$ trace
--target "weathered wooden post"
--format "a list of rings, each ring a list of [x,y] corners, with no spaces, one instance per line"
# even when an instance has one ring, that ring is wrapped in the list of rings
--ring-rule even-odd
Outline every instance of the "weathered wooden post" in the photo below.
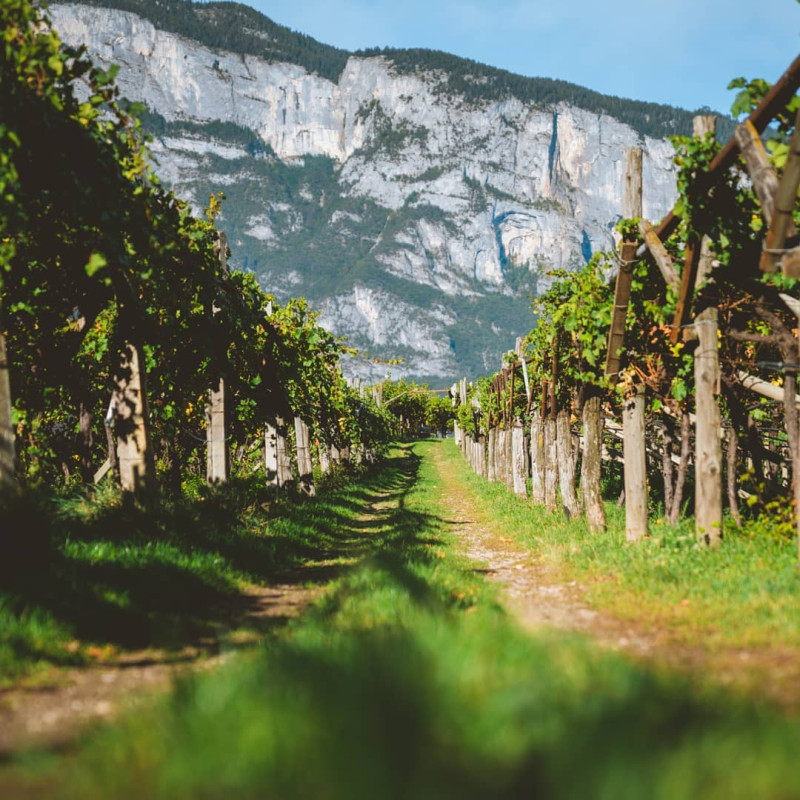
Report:
[[[583,429],[583,455],[581,465],[581,496],[589,530],[594,533],[605,530],[606,521],[601,489],[602,461],[602,435],[604,424],[600,391],[595,387],[586,387],[582,411]]]
[[[509,420],[510,427],[504,431],[504,472],[506,485],[513,491],[515,486],[514,469],[514,450],[513,421]]]
[[[121,348],[118,365],[114,377],[114,392],[112,400],[114,411],[114,427],[117,439],[117,457],[120,473],[120,483],[123,490],[139,496],[155,488],[155,465],[150,433],[149,415],[146,392],[146,375],[141,366],[143,359],[139,346],[128,342]]]
[[[225,415],[225,388],[224,379],[220,377],[215,386],[208,391],[208,399],[205,407],[206,419],[207,459],[207,480],[209,484],[225,483],[228,479],[228,466]]]
[[[294,480],[292,469],[291,454],[288,446],[287,435],[287,423],[283,417],[279,416],[276,419],[277,468],[277,480],[279,488],[284,488]]]
[[[16,486],[15,462],[15,437],[12,410],[12,399],[9,373],[10,373],[5,333],[3,327],[2,304],[0,300],[0,488],[6,488]]]
[[[545,505],[544,457],[544,431],[541,411],[533,410],[531,417],[531,464],[532,502],[537,505]]]
[[[271,422],[266,422],[264,430],[264,461],[266,481],[269,486],[278,487],[278,451],[277,426]]]
[[[223,376],[219,376],[212,382],[205,408],[206,418],[207,448],[207,482],[212,485],[227,482],[229,475],[228,451],[226,437],[225,400],[225,385]],[[223,276],[228,275],[227,264],[227,240],[224,232],[218,231],[215,246]],[[216,305],[211,312],[215,315],[220,312]]]
[[[556,433],[557,455],[562,504],[569,518],[575,518],[580,512],[580,507],[576,493],[575,487],[574,464],[572,456],[572,442],[569,411],[563,410],[558,413],[556,420]]]
[[[643,386],[637,385],[632,393],[625,399],[623,409],[623,446],[626,525],[626,538],[628,542],[636,541],[647,535],[648,529],[647,483],[645,437],[645,394]]]
[[[696,532],[699,538],[710,546],[718,546],[722,539],[722,462],[721,417],[718,403],[720,375],[718,348],[718,309],[714,306],[708,305],[696,315],[695,328],[698,338],[698,345],[694,357],[695,394],[696,398],[695,517]],[[712,265],[711,243],[708,237],[703,237],[699,261],[696,288],[702,286],[708,278]],[[693,133],[696,138],[715,134],[716,116],[709,115],[694,117]]]
[[[636,384],[624,402],[623,419],[623,438],[626,523],[626,537],[628,541],[635,541],[648,535],[648,497],[646,467],[645,416],[645,391],[642,385]],[[620,264],[615,292],[615,304],[607,356],[606,374],[610,376],[618,375],[620,366],[620,351],[624,342],[625,321],[630,298],[633,270],[635,265],[637,246],[636,242],[625,240],[620,247]],[[642,217],[642,149],[634,147],[626,150],[626,167],[623,188],[623,217],[629,219]]]
[[[555,414],[550,414],[544,421],[544,491],[545,507],[550,511],[557,511],[558,472],[557,451],[557,435]]]
[[[497,432],[495,427],[490,423],[488,434],[488,454],[487,477],[490,482],[495,482],[497,479],[495,457],[496,459],[496,448]]]
[[[301,417],[294,416],[296,453],[298,469],[298,486],[302,492],[309,496],[315,496],[315,487],[313,477],[313,464],[311,456],[309,427]]]
[[[792,470],[791,478],[796,514],[796,524],[798,555],[798,560],[800,564],[800,416],[798,412],[799,399],[796,393],[798,379],[796,375],[787,373],[784,379],[783,399],[785,412],[785,418]],[[781,293],[780,297],[792,313],[796,316],[798,325],[797,330],[800,337],[800,302],[797,298]],[[796,344],[794,358],[800,362],[800,348]]]
[[[513,489],[515,494],[522,497],[527,497],[527,470],[524,437],[524,429],[520,420],[515,419],[513,424],[512,433],[512,474]]]
[[[331,468],[331,460],[328,446],[325,441],[320,439],[318,442],[318,453],[320,472],[324,475],[330,472]]]

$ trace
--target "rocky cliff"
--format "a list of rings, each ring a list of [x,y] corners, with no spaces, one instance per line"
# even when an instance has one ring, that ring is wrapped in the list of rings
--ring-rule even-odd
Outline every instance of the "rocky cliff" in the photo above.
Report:
[[[321,312],[326,325],[372,356],[405,361],[391,373],[443,379],[495,368],[500,354],[532,326],[528,295],[547,286],[549,269],[574,267],[610,244],[610,230],[619,217],[624,149],[634,144],[644,147],[644,214],[655,219],[663,215],[676,199],[671,145],[664,139],[646,137],[611,116],[566,104],[527,104],[513,95],[490,99],[451,91],[446,72],[433,69],[402,70],[386,55],[350,56],[336,81],[297,65],[215,49],[156,26],[134,13],[94,6],[59,4],[52,7],[54,23],[68,44],[85,43],[97,63],[121,65],[118,81],[125,96],[147,104],[159,174],[199,208],[213,190],[226,193],[223,221],[238,266],[256,271],[264,287],[280,296],[304,293]],[[366,376],[383,376],[387,366],[355,360],[349,369]]]

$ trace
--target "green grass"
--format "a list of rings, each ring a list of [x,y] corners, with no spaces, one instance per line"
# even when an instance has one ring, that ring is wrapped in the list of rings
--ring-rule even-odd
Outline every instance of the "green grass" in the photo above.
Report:
[[[265,487],[241,481],[215,491],[203,490],[193,498],[164,498],[146,509],[126,502],[112,489],[93,495],[58,496],[44,493],[0,497],[0,516],[4,521],[4,556],[0,563],[0,688],[54,665],[85,664],[88,646],[104,646],[107,652],[151,647],[175,650],[191,647],[215,651],[239,624],[248,603],[243,590],[252,585],[326,582],[338,564],[346,561],[363,546],[351,523],[360,510],[361,490],[357,485],[338,487],[312,503],[299,499],[274,501]]]
[[[577,638],[527,636],[508,618],[474,568],[454,551],[452,526],[439,503],[443,489],[431,458],[434,448],[453,448],[450,443],[424,442],[396,451],[382,471],[351,491],[342,539],[361,543],[359,566],[343,575],[310,614],[272,637],[257,651],[242,655],[216,673],[182,680],[171,697],[88,739],[79,753],[57,769],[64,798],[349,798],[510,798],[521,797],[680,800],[684,798],[800,798],[796,775],[800,725],[729,695],[644,669]],[[487,495],[494,511],[505,518],[500,493]],[[282,521],[287,531],[295,525],[289,515]],[[340,524],[329,522],[334,538]]]
[[[671,527],[660,520],[651,520],[650,537],[634,545],[626,545],[624,510],[607,503],[608,530],[601,534],[589,534],[583,519],[568,521],[563,514],[552,514],[515,496],[503,486],[486,482],[473,474],[451,441],[444,450],[461,480],[486,508],[492,508],[495,522],[537,557],[587,584],[590,601],[615,613],[671,632],[689,644],[702,644],[704,648],[777,646],[800,649],[800,574],[795,543],[770,536],[750,536],[747,528],[727,527],[721,548],[712,551],[696,542],[693,518]]]

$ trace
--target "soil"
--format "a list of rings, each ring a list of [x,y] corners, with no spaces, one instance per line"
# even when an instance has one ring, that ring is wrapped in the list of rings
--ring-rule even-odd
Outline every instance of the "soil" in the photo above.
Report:
[[[757,702],[774,703],[794,714],[800,713],[800,659],[797,652],[777,646],[769,649],[719,648],[713,649],[689,645],[663,629],[650,628],[640,621],[620,619],[594,607],[587,600],[587,586],[565,578],[553,566],[542,563],[511,538],[503,535],[459,480],[456,466],[436,447],[434,459],[447,491],[442,493],[440,501],[467,556],[480,564],[477,570],[500,586],[505,605],[523,627],[531,631],[554,630],[586,635],[599,645],[615,650],[657,669],[681,670],[692,682],[726,686],[748,695]]]

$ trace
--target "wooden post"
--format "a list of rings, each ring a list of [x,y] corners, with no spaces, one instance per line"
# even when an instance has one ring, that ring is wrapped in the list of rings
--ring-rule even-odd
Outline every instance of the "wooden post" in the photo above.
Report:
[[[114,414],[114,427],[117,438],[117,456],[120,472],[120,481],[123,491],[139,495],[155,489],[155,470],[154,455],[151,442],[146,390],[146,374],[141,366],[143,359],[138,346],[128,342],[122,347],[114,381],[115,387],[113,398]]]
[[[504,439],[505,447],[504,457],[505,465],[505,475],[506,485],[513,491],[515,487],[514,468],[514,448],[513,425],[513,420],[511,423],[512,427],[506,430]]]
[[[278,452],[277,429],[276,425],[269,422],[265,424],[264,435],[264,460],[266,481],[268,485],[278,488]]]
[[[229,462],[228,455],[225,410],[225,386],[223,376],[213,379],[209,391],[205,409],[206,417],[207,449],[207,480],[209,484],[214,485],[227,482],[229,477]],[[221,274],[227,277],[227,240],[224,232],[218,231],[215,246],[220,265]],[[213,315],[219,314],[219,309],[215,306],[212,310]]]
[[[12,411],[12,398],[9,374],[10,372],[8,359],[5,333],[2,327],[2,306],[0,303],[0,489],[16,486],[15,461],[15,436]]]
[[[796,393],[797,383],[797,376],[787,373],[784,379],[784,412],[792,470],[791,481],[795,507],[796,526],[798,555],[798,562],[800,565],[800,417],[797,412],[798,398]],[[789,309],[797,317],[797,331],[800,338],[800,302],[797,298],[781,293],[780,297]],[[796,343],[794,349],[794,360],[800,360],[800,348]]]
[[[579,514],[580,510],[575,488],[570,421],[569,411],[563,410],[557,414],[556,429],[557,455],[562,504],[569,518],[574,518]]]
[[[519,496],[527,497],[527,474],[526,459],[524,439],[524,429],[520,420],[515,420],[512,431],[512,480],[514,493]]]
[[[722,538],[722,462],[721,417],[718,404],[720,374],[718,351],[718,313],[716,307],[707,307],[698,314],[694,325],[698,336],[698,345],[694,357],[695,391],[696,398],[695,521],[697,535],[708,545],[718,546]],[[711,268],[712,256],[710,239],[704,236],[701,245],[695,289],[699,288],[707,279]],[[711,115],[694,117],[693,133],[695,137],[713,137],[716,129],[716,117]]]
[[[637,245],[635,241],[624,241],[620,248],[620,264],[616,279],[614,303],[607,347],[605,375],[615,376],[620,370],[620,352],[624,344],[624,336],[627,313],[631,295],[632,275],[636,260]],[[623,189],[622,216],[627,219],[640,218],[642,214],[642,160],[643,156],[641,148],[627,148]]]
[[[695,518],[697,536],[709,545],[718,547],[722,538],[722,467],[721,422],[718,402],[720,371],[719,367],[717,309],[709,306],[696,317],[695,326],[698,336],[698,346],[694,356],[695,389],[696,399]]]
[[[556,419],[549,416],[544,422],[544,476],[545,506],[550,511],[556,511],[557,505],[558,473]]]
[[[581,467],[581,493],[589,530],[594,533],[605,530],[606,521],[601,489],[603,415],[599,390],[592,389],[588,391],[583,407],[583,423],[584,427],[583,446],[583,455]]]
[[[501,446],[500,453],[500,469],[501,479],[509,488],[513,488],[513,478],[511,468],[511,436],[510,431],[502,428],[500,442]]]
[[[292,469],[291,456],[288,445],[287,438],[287,424],[283,417],[278,416],[276,419],[276,435],[277,449],[278,471],[278,488],[284,488],[294,480]]]
[[[311,456],[309,427],[301,417],[297,416],[294,418],[295,432],[295,437],[298,471],[298,481],[299,489],[308,496],[315,496],[315,488],[313,474],[313,464]]]
[[[229,475],[229,465],[227,455],[226,428],[225,419],[225,399],[224,378],[219,378],[216,386],[210,389],[205,409],[206,415],[207,451],[207,482],[212,485],[227,482]]]
[[[642,176],[643,150],[639,147],[628,147],[625,152],[625,171],[623,179],[623,217],[627,219],[642,218],[642,194],[643,180]]]
[[[636,541],[647,535],[648,525],[645,436],[645,399],[644,388],[640,384],[625,401],[623,411],[623,438],[625,499],[626,519],[626,538],[628,542]]]
[[[324,475],[330,472],[331,468],[331,460],[327,444],[323,440],[318,440],[318,452],[320,472]],[[371,460],[373,460],[371,454]]]
[[[535,505],[545,505],[545,491],[544,468],[545,457],[544,452],[544,431],[542,418],[538,411],[534,411],[531,417],[531,467],[532,489],[532,500]]]
[[[496,453],[497,431],[495,427],[490,427],[488,433],[488,472],[487,477],[490,482],[494,482],[497,480],[496,463]]]

